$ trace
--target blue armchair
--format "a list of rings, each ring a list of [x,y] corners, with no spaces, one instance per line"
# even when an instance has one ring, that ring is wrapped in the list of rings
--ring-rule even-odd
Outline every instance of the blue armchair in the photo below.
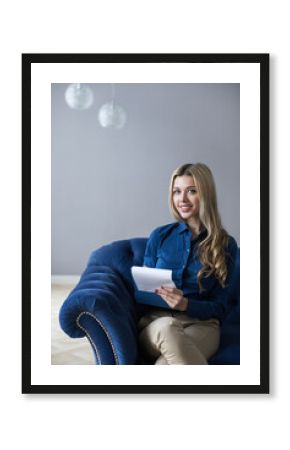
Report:
[[[131,272],[132,265],[142,265],[147,238],[135,238],[134,239],[117,241],[96,250],[90,256],[87,267],[83,273],[79,282],[64,302],[61,308],[59,318],[61,327],[71,338],[87,337],[93,349],[96,364],[106,365],[125,364],[147,364],[140,353],[138,346],[137,320],[144,314],[146,307],[136,303],[134,297],[134,287]],[[221,327],[221,342],[218,352],[210,359],[209,364],[216,365],[226,364],[235,365],[240,363],[240,329],[239,290],[239,252],[238,252],[235,269],[235,287],[231,311]]]

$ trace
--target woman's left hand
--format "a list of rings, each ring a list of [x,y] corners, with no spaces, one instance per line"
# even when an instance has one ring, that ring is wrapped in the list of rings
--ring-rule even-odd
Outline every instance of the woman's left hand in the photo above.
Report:
[[[181,311],[186,311],[188,304],[188,300],[187,298],[183,296],[183,292],[177,288],[173,288],[162,286],[161,287],[155,290],[155,293],[161,296],[164,301],[173,309]]]

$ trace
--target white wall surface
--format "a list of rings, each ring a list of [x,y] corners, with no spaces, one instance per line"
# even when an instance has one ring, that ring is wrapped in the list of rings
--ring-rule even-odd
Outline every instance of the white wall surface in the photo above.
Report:
[[[7,449],[18,448],[40,449],[65,448],[72,450],[89,447],[138,449],[157,448],[174,449],[178,448],[231,449],[260,448],[264,450],[276,448],[278,440],[284,444],[288,442],[289,368],[288,352],[290,303],[285,281],[288,277],[288,259],[289,199],[289,86],[290,70],[288,41],[289,37],[287,2],[220,1],[197,2],[189,1],[157,1],[136,2],[125,0],[121,2],[39,2],[28,0],[8,3],[2,6],[0,36],[2,45],[1,84],[1,201],[2,207],[1,236],[2,315],[1,330],[1,381],[2,439]],[[21,302],[21,159],[20,154],[21,132],[21,52],[92,52],[100,52],[221,53],[271,52],[271,326],[271,395],[221,395],[111,396],[21,395]]]

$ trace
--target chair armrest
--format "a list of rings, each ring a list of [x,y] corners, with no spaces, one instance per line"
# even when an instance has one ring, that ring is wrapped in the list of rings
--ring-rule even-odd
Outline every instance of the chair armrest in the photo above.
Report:
[[[107,266],[89,265],[77,285],[69,295],[62,305],[59,315],[60,325],[64,332],[73,338],[87,337],[92,346],[97,364],[136,364],[138,349],[138,345],[136,321],[136,310],[133,298],[119,274]]]

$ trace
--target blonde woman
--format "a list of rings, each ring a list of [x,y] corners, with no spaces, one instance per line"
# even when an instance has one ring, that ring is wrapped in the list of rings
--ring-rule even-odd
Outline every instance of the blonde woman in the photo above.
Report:
[[[205,164],[185,164],[175,170],[171,178],[169,193],[169,206],[177,222],[154,229],[149,238],[144,257],[144,266],[171,269],[176,288],[161,287],[155,291],[167,304],[168,309],[160,309],[153,307],[142,317],[138,324],[140,344],[147,355],[156,364],[208,364],[208,359],[218,351],[220,336],[220,325],[228,312],[231,293],[234,264],[238,244],[223,228],[218,210],[215,184],[211,171]]]

